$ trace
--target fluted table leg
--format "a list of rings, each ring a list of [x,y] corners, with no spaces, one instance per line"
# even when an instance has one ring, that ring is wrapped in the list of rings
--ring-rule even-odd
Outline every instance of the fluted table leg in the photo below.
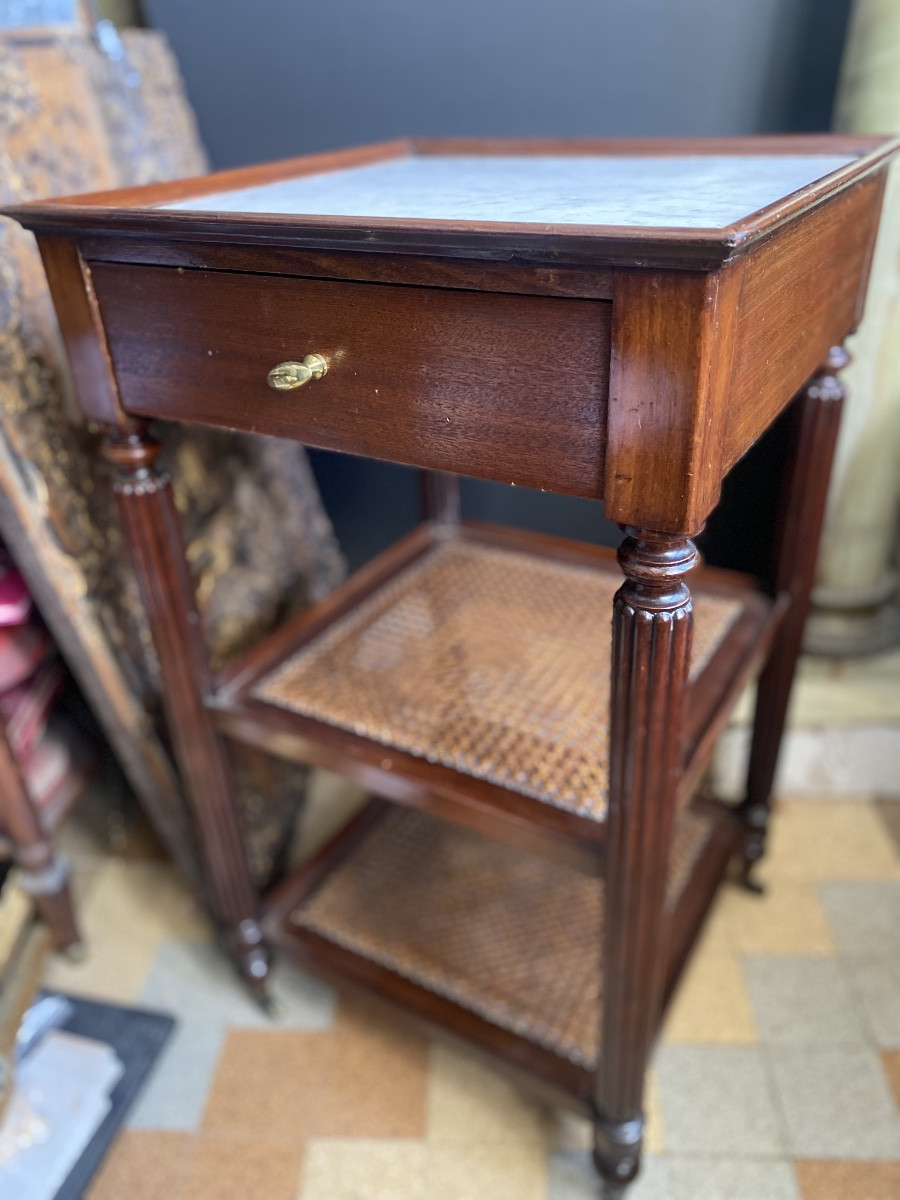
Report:
[[[793,443],[780,508],[780,527],[777,539],[772,584],[776,595],[787,597],[790,605],[775,639],[767,663],[759,679],[746,794],[741,810],[747,831],[744,850],[745,880],[755,889],[749,872],[763,855],[771,811],[771,794],[786,721],[790,695],[807,617],[831,469],[845,394],[837,373],[850,359],[842,347],[834,347],[822,367],[794,401]]]
[[[614,602],[610,766],[603,1001],[600,1059],[596,1083],[595,1157],[601,1176],[618,1187],[634,1178],[639,1166],[644,1123],[642,1102],[645,1071],[661,1007],[666,944],[665,911],[668,860],[674,822],[684,688],[688,673],[692,634],[692,599],[682,576],[697,562],[697,553],[690,539],[631,529],[618,554],[626,578]]]
[[[263,942],[258,917],[258,899],[251,878],[238,813],[230,763],[203,701],[211,687],[209,668],[193,586],[185,556],[180,525],[168,476],[155,466],[159,445],[137,424],[131,432],[109,434],[103,453],[116,469],[115,492],[126,537],[132,556],[163,677],[163,700],[174,749],[188,796],[212,909],[241,974],[253,989],[262,995],[269,968],[269,954]]]

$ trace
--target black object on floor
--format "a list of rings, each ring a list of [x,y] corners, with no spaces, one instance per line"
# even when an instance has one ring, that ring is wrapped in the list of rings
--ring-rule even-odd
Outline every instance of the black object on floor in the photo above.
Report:
[[[165,1014],[146,1010],[127,1008],[54,992],[45,994],[62,995],[72,1006],[72,1014],[61,1027],[65,1031],[112,1046],[125,1071],[110,1095],[111,1108],[57,1193],[56,1200],[80,1200],[101,1163],[175,1025],[175,1019]]]

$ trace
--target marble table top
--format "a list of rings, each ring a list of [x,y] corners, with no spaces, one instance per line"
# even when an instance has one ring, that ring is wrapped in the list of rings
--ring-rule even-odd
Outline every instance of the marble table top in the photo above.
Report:
[[[854,161],[854,156],[821,154],[554,156],[485,155],[437,155],[419,155],[276,181],[264,185],[204,195],[159,207],[175,211],[405,219],[562,225],[692,229],[716,229],[729,226]]]

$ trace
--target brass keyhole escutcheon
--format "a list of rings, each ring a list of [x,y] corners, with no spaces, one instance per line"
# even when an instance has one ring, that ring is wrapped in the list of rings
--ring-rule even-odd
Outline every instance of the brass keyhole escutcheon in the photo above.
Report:
[[[284,391],[295,390],[313,380],[322,378],[327,372],[328,362],[322,355],[314,353],[306,355],[302,362],[292,361],[283,362],[272,368],[267,377],[268,385],[275,390]]]

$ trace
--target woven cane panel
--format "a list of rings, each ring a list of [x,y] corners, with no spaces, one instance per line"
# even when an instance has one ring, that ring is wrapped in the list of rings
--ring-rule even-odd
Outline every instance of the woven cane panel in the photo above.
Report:
[[[611,622],[613,597],[622,580],[617,571],[559,564],[525,554],[453,541],[432,550],[278,668],[253,690],[260,699],[481,779],[488,780],[557,807],[602,820],[606,813]],[[739,601],[700,596],[695,599],[693,675],[703,667],[740,611]]]
[[[603,915],[603,882],[415,811],[398,809],[390,813],[358,849],[331,873],[319,890],[290,915],[293,922],[578,1065],[590,1067],[596,1062],[602,987],[600,956]],[[670,866],[670,905],[674,903],[709,835],[711,817],[689,811],[679,819]]]

